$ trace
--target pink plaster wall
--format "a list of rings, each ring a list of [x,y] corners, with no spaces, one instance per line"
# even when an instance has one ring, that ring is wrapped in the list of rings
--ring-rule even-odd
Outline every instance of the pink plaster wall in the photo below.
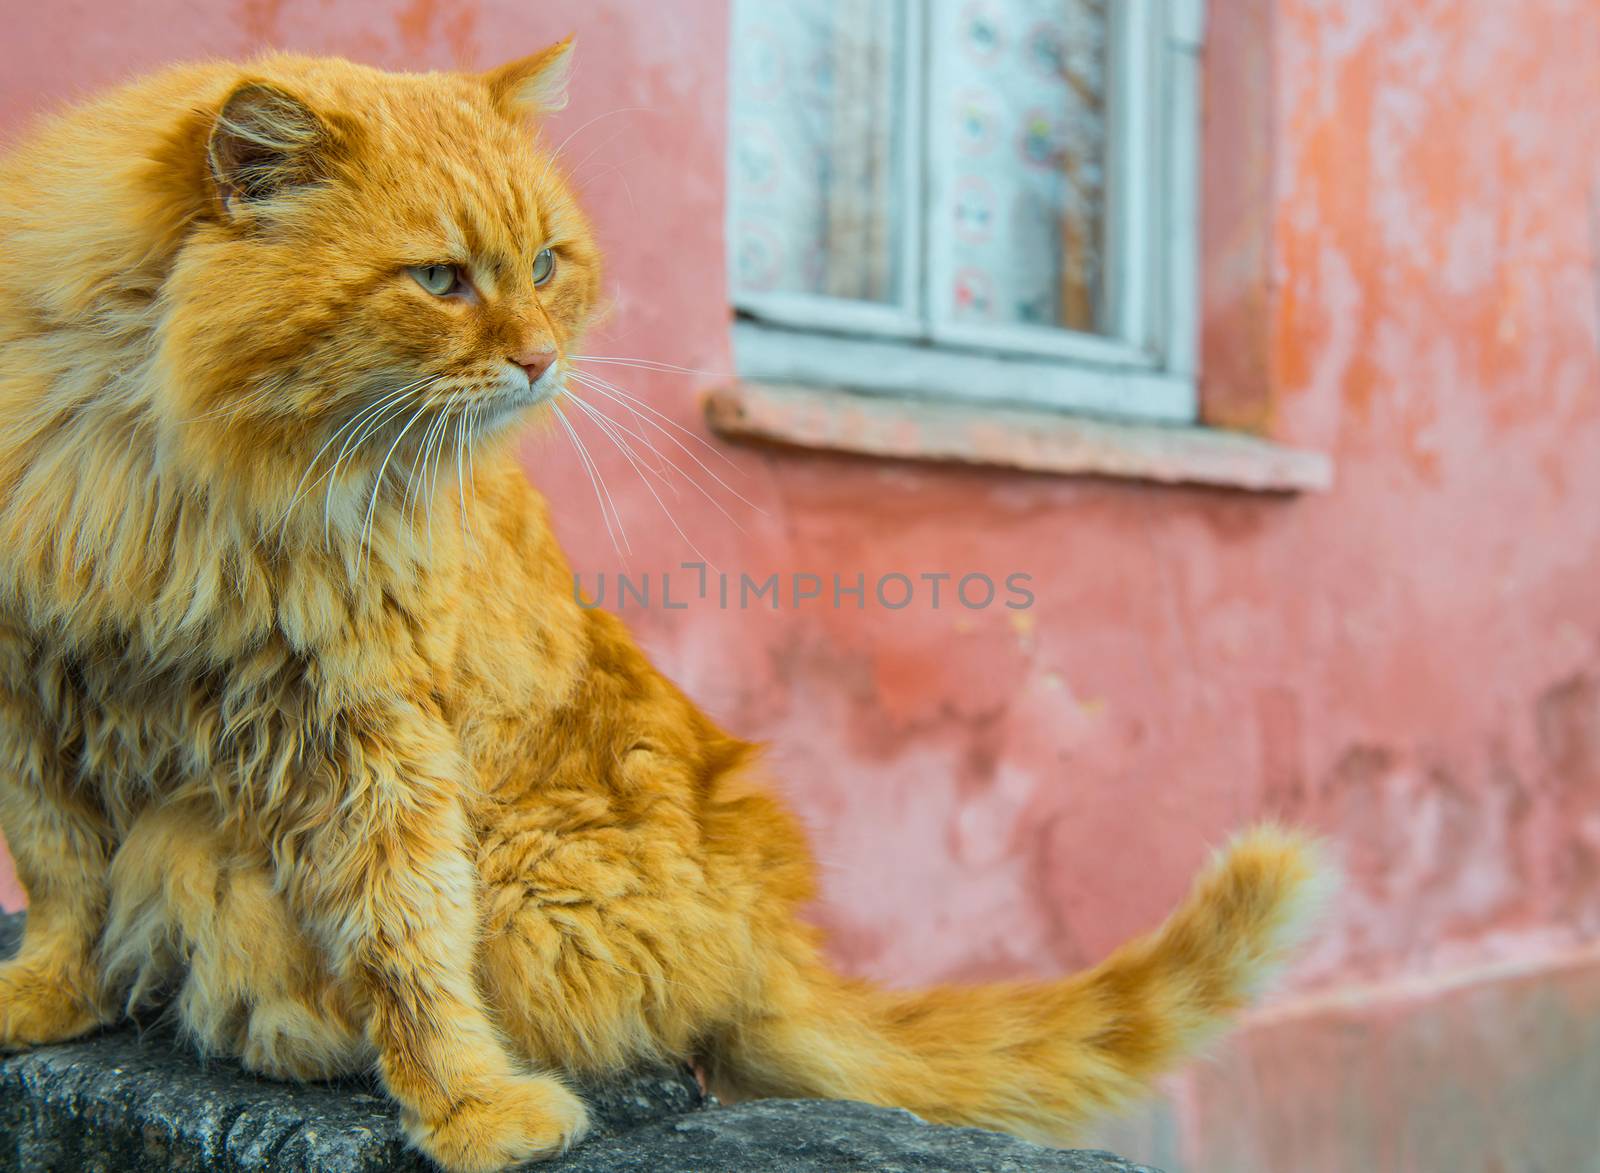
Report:
[[[1205,413],[1333,453],[1339,482],[1331,493],[1296,500],[736,449],[733,483],[764,515],[724,495],[743,533],[691,491],[666,500],[696,546],[725,571],[1033,573],[1038,600],[1032,611],[647,611],[634,624],[659,661],[727,725],[773,743],[771,761],[811,826],[827,874],[822,916],[847,967],[894,982],[1057,972],[1089,962],[1167,909],[1211,842],[1263,815],[1305,820],[1336,838],[1351,876],[1347,898],[1295,981],[1300,990],[1375,978],[1421,978],[1504,961],[1532,968],[1594,934],[1600,914],[1600,283],[1595,264],[1600,117],[1600,11],[1590,2],[1236,0],[1213,4],[1207,78]],[[722,238],[725,4],[609,0],[562,7],[494,0],[115,4],[83,1],[27,9],[0,46],[0,134],[33,109],[178,56],[245,53],[269,43],[411,67],[493,62],[577,29],[580,43],[575,103],[556,123],[611,257],[615,309],[591,353],[649,357],[714,373],[700,378],[633,374],[624,383],[690,427],[699,427],[693,394],[729,364]],[[626,464],[590,435],[633,539],[630,558],[612,552],[587,481],[558,436],[529,442],[528,467],[550,495],[579,568],[659,573],[694,555]]]

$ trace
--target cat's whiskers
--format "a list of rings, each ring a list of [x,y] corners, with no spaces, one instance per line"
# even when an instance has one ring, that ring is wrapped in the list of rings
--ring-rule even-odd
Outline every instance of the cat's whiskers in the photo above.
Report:
[[[476,445],[478,428],[481,421],[482,405],[474,405],[471,409],[468,439],[466,447],[468,464],[468,476],[472,491],[473,499],[476,503],[477,495],[475,472],[475,457],[474,452]]]
[[[657,459],[656,471],[660,472],[660,462],[665,461],[665,456],[647,438],[641,437],[645,445]],[[645,421],[637,409],[633,404],[625,402],[623,405],[635,421],[638,426],[642,427]],[[578,378],[586,387],[590,384],[585,380],[595,378],[592,373],[575,370],[569,370],[569,374]],[[676,496],[675,486],[673,490]]]
[[[374,475],[357,531],[357,565],[371,557],[376,537],[378,502],[404,439],[422,427],[416,450],[406,464],[399,504],[400,514],[415,528],[420,507],[431,551],[433,544],[432,512],[442,469],[451,447],[455,450],[458,502],[464,534],[471,535],[467,486],[470,481],[476,499],[475,448],[488,405],[480,398],[443,390],[423,398],[420,394],[443,378],[431,375],[394,388],[360,409],[323,441],[298,480],[279,523],[285,529],[299,503],[325,479],[324,541],[332,542],[332,497],[343,469],[356,461],[372,438],[403,417]],[[590,373],[573,372],[585,386],[623,405],[639,426],[633,429],[572,394],[575,403],[621,452],[686,543],[700,556],[700,551],[646,477],[652,477],[676,497],[680,491],[663,467],[690,481],[737,528],[739,522],[700,484],[645,435],[645,425],[666,436],[720,484],[729,486],[660,425],[640,413],[631,401],[612,394],[626,394]],[[621,513],[600,465],[558,405],[553,404],[592,485],[615,550],[631,555],[631,545]],[[324,473],[317,470],[337,444],[334,460]],[[646,450],[657,464],[642,455]]]
[[[347,457],[352,459],[364,443],[384,423],[404,410],[408,396],[429,385],[425,383],[419,387],[410,386],[373,407],[364,410],[350,428],[346,439],[336,456],[333,464],[326,476],[328,482],[324,504],[324,544],[331,542],[331,507],[333,490],[337,487],[340,469]]]
[[[312,458],[290,496],[291,498],[280,519],[280,539],[296,505],[318,482],[306,483],[317,463],[332,445],[348,430],[358,425],[368,412],[379,408],[388,403],[396,402],[427,379],[422,379],[385,393],[374,403],[362,408],[331,434]]]
[[[710,561],[699,549],[683,530],[670,507],[659,496],[644,475],[645,470],[632,453],[631,447],[610,430],[610,425],[616,423],[606,416],[603,420],[597,411],[569,389],[567,393],[574,404],[581,408],[622,453],[677,533],[695,554],[709,565]],[[673,493],[677,497],[676,488],[659,473],[650,469]]]
[[[604,488],[604,499],[602,500],[603,477],[597,475],[598,471],[581,439],[560,407],[559,401],[551,401],[557,418],[569,437],[593,487],[602,514],[602,518],[614,548],[619,557],[623,557],[623,549],[618,545],[616,533],[606,509],[609,503],[612,512],[617,512],[608,488]],[[622,529],[623,545],[627,544],[626,532],[618,512],[616,519],[617,528]],[[630,545],[628,553],[632,554]]]
[[[433,446],[433,467],[429,482],[426,512],[429,547],[431,552],[433,542],[432,511],[438,492],[438,478],[448,450],[449,425],[459,420],[466,407],[464,402],[446,403],[442,409],[440,417],[441,422]]]
[[[609,417],[601,418],[594,408],[569,389],[566,394],[568,399],[589,418],[622,454],[637,475],[642,478],[647,473],[656,478],[676,498],[679,494],[676,486],[654,467],[643,465],[631,445],[614,431]]]
[[[678,432],[691,439],[720,460],[730,468],[743,474],[742,470],[723,450],[638,397],[592,371],[581,371],[583,375],[600,383],[625,400],[636,405]],[[659,372],[709,375],[713,373],[674,366],[670,364],[658,364],[645,360],[599,358],[591,356],[575,357],[573,361],[629,366]]]
[[[734,378],[731,372],[694,368],[655,360],[624,356],[604,356],[568,355],[571,361],[633,367],[652,371],[693,375],[711,378]]]
[[[655,500],[670,524],[694,554],[709,565],[713,565],[709,560],[682,528],[672,510],[662,499],[627,452],[618,444],[619,449],[635,468],[636,472],[647,490]],[[586,410],[595,419],[595,410],[569,389],[567,394],[575,404]],[[606,416],[606,423],[611,424],[616,423]],[[607,433],[616,445],[617,438]],[[600,425],[605,433],[605,425]]]
[[[643,408],[653,416],[658,417],[689,435],[694,435],[648,404],[611,383],[588,372],[573,372],[572,377],[592,391],[631,410],[633,404]],[[730,485],[675,436],[650,418],[639,417],[676,446],[704,472],[720,486],[756,512],[766,516],[765,511]],[[692,478],[687,478],[716,505],[715,499]]]
[[[432,376],[413,384],[409,384],[384,400],[374,408],[359,414],[365,418],[362,425],[353,429],[338,453],[327,477],[328,482],[324,504],[324,543],[331,546],[331,511],[333,490],[337,487],[339,469],[347,457],[352,460],[366,442],[383,424],[396,417],[405,409],[407,397],[427,389],[443,376]]]
[[[454,410],[448,406],[440,413],[440,424],[434,436],[430,450],[432,454],[432,469],[429,475],[425,511],[425,525],[430,552],[433,546],[432,511],[437,494],[438,476],[446,450],[446,440],[449,424],[454,420]]]
[[[580,397],[570,387],[565,390],[566,395],[588,414],[603,431],[610,428],[637,441],[656,457],[657,463],[650,463],[630,444],[625,441],[619,443],[618,436],[610,432],[606,433],[619,448],[625,448],[624,455],[636,458],[636,467],[649,472],[677,498],[680,494],[677,485],[665,475],[662,466],[663,461],[681,476],[685,475],[681,468],[667,460],[649,440],[606,414]]]
[[[465,480],[465,465],[466,461],[465,434],[467,423],[471,410],[470,406],[456,416],[455,425],[456,466],[458,487],[459,523],[462,529],[463,540],[470,542],[472,537],[466,501]]]
[[[439,392],[430,397],[415,409],[395,437],[380,464],[374,480],[371,496],[361,529],[357,552],[357,568],[364,559],[370,561],[371,540],[374,533],[377,506],[389,464],[395,452],[410,430],[445,392]]]
[[[740,532],[746,532],[735,517],[703,486],[674,462],[659,451],[647,437],[634,432],[596,407],[581,399],[576,393],[569,390],[567,395],[581,407],[622,452],[642,478],[644,471],[634,457],[632,447],[621,435],[629,436],[647,447],[699,492]],[[676,497],[678,493],[676,486],[657,470],[650,469]]]
[[[417,505],[421,503],[427,479],[428,443],[434,428],[442,416],[429,414],[441,396],[448,397],[448,391],[441,391],[418,406],[397,434],[379,469],[379,474],[374,483],[374,493],[381,493],[385,482],[385,474],[389,459],[394,455],[407,433],[424,418],[429,421],[415,441],[416,447],[410,468],[402,475],[400,496],[395,516],[406,521],[415,530]],[[375,502],[369,501],[368,518],[363,527],[364,542],[369,564],[376,533],[377,518],[373,508]],[[420,466],[421,476],[416,475]]]
[[[341,463],[347,459],[354,465],[362,447],[385,427],[401,417],[412,404],[409,400],[417,393],[438,382],[437,378],[411,390],[411,395],[402,399],[377,415],[369,418],[367,423],[347,441],[348,451],[342,449],[333,469],[329,487],[330,495],[337,480],[337,473]],[[327,533],[329,519],[327,508],[330,498],[325,498],[325,538],[331,541],[331,536]]]
[[[425,429],[406,478],[406,488],[402,501],[402,511],[407,513],[410,522],[414,527],[417,508],[432,490],[423,488],[428,485],[428,468],[432,453],[432,443],[440,428],[449,423],[451,406],[446,402]],[[422,476],[417,476],[420,466]],[[430,523],[430,545],[431,549],[431,527]]]

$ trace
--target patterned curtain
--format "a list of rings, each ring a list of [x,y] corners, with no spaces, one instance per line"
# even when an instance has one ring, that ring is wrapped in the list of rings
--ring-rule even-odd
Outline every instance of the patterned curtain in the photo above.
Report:
[[[889,211],[893,197],[893,122],[895,114],[894,42],[885,36],[883,12],[894,7],[877,0],[834,0],[829,52],[832,88],[832,136],[829,144],[826,192],[826,291],[830,296],[871,301],[889,301],[893,294],[893,246],[889,236]]]
[[[946,126],[954,145],[936,153],[947,198],[935,214],[935,231],[946,225],[950,232],[948,272],[934,275],[935,297],[945,296],[947,316],[958,321],[1043,325],[1090,331],[1100,328],[1103,282],[1106,125],[1106,15],[1103,0],[977,0],[964,4],[935,4],[934,36],[949,108],[933,110],[933,136]]]
[[[914,202],[928,201],[927,293],[932,303],[905,305],[907,313],[975,326],[987,322],[1093,331],[1104,328],[1107,27],[1105,0],[926,0],[928,46],[909,41],[903,0],[736,0],[734,26],[732,191],[730,225],[734,286],[740,293],[790,292],[880,303],[899,299],[898,228]],[[932,192],[902,189],[902,151],[923,151],[924,144],[904,141],[903,79],[911,54],[925,55],[932,67],[924,112]]]
[[[902,48],[897,4],[885,0],[738,0],[734,7],[731,247],[735,288],[746,293],[794,292],[878,302],[892,299],[897,265],[889,218],[898,193],[892,189],[897,151],[896,73]]]

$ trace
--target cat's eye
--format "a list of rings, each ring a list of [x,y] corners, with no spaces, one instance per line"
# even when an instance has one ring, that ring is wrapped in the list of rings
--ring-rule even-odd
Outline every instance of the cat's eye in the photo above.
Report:
[[[541,287],[548,283],[554,274],[556,265],[555,255],[551,249],[545,248],[538,253],[533,262],[532,273],[535,285]]]
[[[463,284],[456,266],[445,264],[410,266],[409,271],[411,275],[422,288],[434,296],[443,297],[457,291]]]

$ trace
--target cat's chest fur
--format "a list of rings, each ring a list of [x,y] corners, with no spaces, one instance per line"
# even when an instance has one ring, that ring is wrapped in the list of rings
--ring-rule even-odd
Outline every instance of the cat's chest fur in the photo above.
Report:
[[[375,592],[375,601],[363,607],[299,581],[274,593],[287,602],[249,623],[236,606],[230,617],[244,635],[228,656],[162,655],[139,630],[110,633],[93,645],[69,646],[47,634],[33,633],[19,675],[58,755],[65,780],[102,807],[120,836],[151,805],[197,800],[234,815],[249,811],[261,814],[315,785],[338,785],[340,745],[368,707],[403,696],[445,723],[455,733],[474,783],[492,791],[502,777],[531,766],[547,715],[571,689],[582,641],[578,634],[501,593],[498,605],[484,605],[470,595],[441,603],[433,593]]]
[[[261,654],[254,663],[209,668],[189,665],[155,667],[125,645],[109,641],[91,655],[45,644],[35,644],[32,668],[40,715],[54,736],[65,781],[94,798],[119,834],[124,834],[142,812],[156,803],[204,797],[220,805],[270,785],[274,775],[303,774],[313,768],[310,719],[315,708],[305,663],[281,652]]]

